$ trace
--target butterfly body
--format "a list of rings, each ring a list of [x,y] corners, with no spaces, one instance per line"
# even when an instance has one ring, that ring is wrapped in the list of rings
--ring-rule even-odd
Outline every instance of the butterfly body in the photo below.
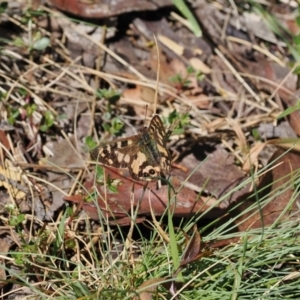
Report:
[[[145,127],[140,130],[139,134],[126,138],[117,139],[113,141],[101,144],[91,151],[92,158],[104,165],[119,168],[128,168],[130,174],[133,179],[140,181],[157,181],[160,177],[168,175],[170,170],[170,156],[166,146],[167,138],[165,129],[159,116],[156,115],[151,119],[149,127]]]

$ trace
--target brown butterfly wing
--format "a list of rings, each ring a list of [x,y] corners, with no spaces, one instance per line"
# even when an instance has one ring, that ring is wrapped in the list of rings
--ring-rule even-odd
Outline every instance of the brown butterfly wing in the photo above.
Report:
[[[145,181],[154,181],[159,179],[163,175],[168,176],[170,169],[170,156],[166,146],[166,133],[162,122],[159,116],[155,115],[152,119],[148,128],[145,127],[140,130],[139,134],[131,137],[118,139],[110,142],[101,144],[91,151],[91,157],[95,160],[104,165],[119,168],[128,168],[129,172],[133,179]]]
[[[137,135],[127,138],[117,139],[107,143],[103,143],[99,145],[91,151],[91,155],[92,159],[104,165],[109,166],[116,168],[126,168],[130,166],[132,159],[136,154],[139,151],[138,144],[139,135]]]
[[[171,161],[171,157],[169,152],[167,148],[167,137],[165,128],[159,116],[155,115],[152,119],[149,126],[148,130],[150,135],[152,135],[157,145],[157,151],[159,152],[160,160],[161,171],[165,176],[169,176]]]

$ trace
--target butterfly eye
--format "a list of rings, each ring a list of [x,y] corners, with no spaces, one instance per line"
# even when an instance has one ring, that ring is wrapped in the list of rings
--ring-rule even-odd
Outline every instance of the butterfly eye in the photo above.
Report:
[[[156,173],[154,169],[152,169],[149,171],[150,175],[155,175]]]

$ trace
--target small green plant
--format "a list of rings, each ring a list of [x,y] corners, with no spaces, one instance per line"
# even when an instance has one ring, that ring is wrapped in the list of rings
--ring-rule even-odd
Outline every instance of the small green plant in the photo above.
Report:
[[[114,104],[120,99],[121,93],[115,90],[111,89],[100,89],[96,91],[96,96],[101,99],[102,98],[106,99],[107,100],[112,104]]]
[[[43,116],[42,120],[41,121],[40,128],[39,126],[40,131],[44,132],[48,131],[48,130],[54,123],[54,118],[53,114],[49,111],[46,111]]]
[[[109,176],[106,177],[106,179],[104,178],[105,174],[104,169],[102,166],[96,166],[95,170],[96,176],[96,182],[101,183],[105,183],[108,189],[112,192],[117,193],[118,191],[118,186],[120,185],[120,181],[118,179],[114,179]]]
[[[24,214],[20,214],[18,208],[13,204],[9,204],[5,206],[5,207],[10,216],[9,215],[9,220],[8,222],[10,226],[17,226],[21,224],[25,219],[25,215]]]
[[[37,17],[45,16],[47,14],[46,12],[41,10],[36,10],[28,9],[22,14],[21,18],[21,22],[25,25],[26,25],[31,22],[32,23],[34,23],[35,22]]]
[[[104,180],[104,168],[100,166],[96,166],[95,170],[96,180],[98,182],[103,182]]]
[[[190,123],[190,119],[188,114],[181,115],[175,110],[171,112],[168,117],[167,120],[171,127],[175,126],[176,127],[172,128],[172,134],[177,135],[182,134],[184,131],[184,127]]]
[[[197,71],[192,67],[190,65],[187,69],[187,75],[184,77],[183,78],[181,74],[176,74],[176,75],[169,78],[169,81],[175,84],[178,90],[182,90],[187,89],[189,88],[191,84],[191,79],[190,81],[191,76],[195,76],[198,81],[203,81],[205,77],[205,76],[202,72],[198,71]]]
[[[8,117],[8,123],[11,125],[13,125],[16,121],[18,118],[20,114],[20,113],[19,109],[13,108],[14,107],[10,107],[7,109]]]
[[[32,103],[28,96],[28,95],[25,94],[24,98],[26,98],[26,104],[21,107],[17,108],[14,107],[9,105],[6,105],[6,110],[8,117],[8,123],[12,125],[13,125],[19,120],[31,120],[33,116],[34,113],[38,111],[38,106],[34,103]],[[38,127],[37,123],[36,125],[41,132],[45,132],[51,127],[54,125],[55,118],[51,111],[43,111],[42,114],[42,118]],[[23,92],[21,88],[19,92],[22,94]]]
[[[90,136],[87,136],[85,139],[85,146],[87,147],[87,151],[89,151],[96,147],[97,146],[97,142]]]
[[[30,258],[29,256],[38,252],[37,247],[34,245],[30,245],[23,243],[25,244],[21,244],[21,246],[17,252],[11,253],[11,255],[14,259],[14,261],[16,264],[17,265],[22,266],[24,271],[27,270],[28,273],[28,267],[29,265],[28,260],[30,260]]]
[[[104,99],[107,100],[107,112],[110,113],[112,112],[112,105],[115,105],[118,100],[120,99],[121,93],[118,91],[111,89],[100,89],[96,91],[96,97],[100,99]]]
[[[111,133],[109,134],[113,135],[117,136],[122,134],[123,133],[123,129],[124,125],[121,121],[119,117],[114,117],[116,118],[113,118],[109,121],[102,124],[103,127],[105,131]],[[104,118],[105,120],[105,115]]]
[[[14,41],[13,42],[14,45],[18,47],[26,48],[30,54],[33,50],[41,51],[46,49],[50,44],[50,39],[47,37],[42,36],[41,32],[37,31],[33,36],[32,40],[27,40],[27,41],[20,37],[16,37]]]
[[[22,223],[25,219],[25,215],[23,214],[17,214],[19,215],[14,215],[10,217],[9,221],[9,225],[12,226],[16,226]]]
[[[187,69],[187,73],[190,75],[194,75],[198,81],[203,81],[205,79],[205,75],[200,71],[199,70],[195,70],[192,66],[188,66]]]
[[[27,118],[31,118],[34,112],[37,111],[37,105],[34,103],[30,103],[23,106],[24,111],[25,109],[25,114]]]
[[[112,105],[115,105],[118,100],[119,100],[121,95],[118,91],[111,89],[100,89],[96,91],[96,93],[97,98],[104,99],[107,101],[107,108],[105,114],[104,112],[102,118],[104,122],[103,122],[102,126],[106,132],[116,136],[120,135],[124,132],[122,130],[124,126],[119,117],[112,117]]]
[[[177,74],[169,78],[169,81],[175,84],[178,89],[188,88],[191,83],[191,81],[187,78],[188,76],[184,78],[183,78],[181,74]]]
[[[252,135],[256,141],[261,141],[261,137],[257,128],[254,128],[252,131]]]

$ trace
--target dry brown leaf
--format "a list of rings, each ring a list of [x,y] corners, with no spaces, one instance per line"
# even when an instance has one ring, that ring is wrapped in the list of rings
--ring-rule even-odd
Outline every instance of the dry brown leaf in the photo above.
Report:
[[[266,144],[267,143],[258,142],[254,144],[255,145],[251,148],[250,152],[245,159],[245,161],[242,170],[246,172],[247,174],[251,170],[253,166],[258,167],[258,159],[259,155],[264,148]]]
[[[181,259],[179,268],[181,268],[186,265],[193,262],[199,258],[199,255],[203,247],[203,244],[201,244],[201,237],[198,230],[196,226],[194,226],[193,230],[193,234],[183,254]]]
[[[8,139],[6,135],[6,132],[4,130],[0,130],[0,142],[3,146],[5,149],[10,150],[10,144]]]
[[[193,147],[192,153],[184,158],[180,163],[189,169],[188,174],[193,174],[188,178],[188,183],[190,183],[200,190],[204,189],[208,194],[218,199],[228,193],[228,197],[223,200],[219,205],[220,208],[226,208],[230,203],[235,202],[237,198],[246,193],[249,192],[250,185],[245,186],[239,190],[231,193],[232,190],[244,181],[247,177],[234,162],[234,157],[220,146],[216,146],[214,151],[204,151],[210,147],[200,144]],[[183,181],[186,176],[182,178],[182,174],[178,170],[174,170],[173,174],[179,176]]]
[[[11,164],[10,161],[6,161],[6,166],[4,169],[0,166],[0,177],[0,186],[2,186],[6,189],[10,191],[10,192],[16,200],[22,199],[27,195],[24,191],[25,187],[22,178],[22,172],[19,167],[16,167]],[[17,186],[23,186],[22,190]]]
[[[204,74],[210,74],[212,71],[210,67],[203,62],[203,61],[196,57],[193,57],[189,59],[189,61],[191,65],[194,69],[203,73]]]
[[[247,150],[247,141],[244,133],[238,121],[235,120],[230,118],[227,118],[227,120],[230,125],[230,126],[235,132],[237,136],[239,144],[239,147],[243,153],[244,152]]]
[[[66,140],[64,139],[60,141],[54,142],[50,142],[46,145],[44,146],[51,150],[52,154],[50,157],[40,160],[40,164],[44,165],[46,164],[52,167],[57,166],[63,168],[78,168],[85,167],[85,163],[73,144],[71,144],[75,142],[73,137],[69,139],[71,140]],[[47,150],[45,149],[46,154]]]
[[[205,211],[208,207],[194,191],[186,187],[182,187],[182,183],[177,177],[171,177],[170,181],[175,191],[179,190],[176,194],[176,201],[174,195],[171,189],[171,204],[170,202],[168,185],[163,185],[157,190],[157,183],[149,182],[145,190],[145,183],[141,182],[134,182],[130,176],[128,170],[120,169],[114,169],[106,167],[105,175],[117,180],[121,183],[118,187],[118,193],[111,192],[105,185],[97,185],[98,200],[98,204],[102,214],[108,219],[118,223],[118,220],[124,224],[124,220],[130,220],[132,208],[136,209],[138,206],[138,212],[139,216],[148,215],[152,212],[156,215],[162,215],[167,208],[172,209],[174,216],[180,217],[189,216],[197,212]],[[94,203],[89,203],[83,202],[82,207],[89,216],[95,219],[99,219],[99,212]],[[93,192],[94,181],[87,181],[84,188]],[[69,196],[64,198],[65,200],[78,202],[82,199],[78,196]]]
[[[186,77],[187,73],[185,64],[181,61],[179,59],[175,58],[169,61],[164,53],[159,49],[160,53],[159,55],[160,59],[160,65],[159,63],[160,71],[159,69],[160,75],[160,82],[167,83],[165,84],[173,85],[178,84],[170,81],[170,78],[175,76],[179,74],[184,78]],[[151,69],[156,73],[158,72],[158,63],[157,50],[153,48],[151,51],[149,60],[150,60]]]
[[[0,238],[0,252],[2,257],[7,253],[10,247],[10,245],[4,238]],[[0,268],[0,282],[3,283],[5,282],[6,278],[5,263],[5,259],[1,258],[0,261],[2,266]],[[1,285],[2,287],[2,284]]]
[[[153,299],[153,295],[158,286],[164,283],[167,279],[168,278],[153,278],[144,282],[139,286],[138,290],[142,290],[142,292],[140,292],[139,299],[140,300],[149,300]],[[136,299],[138,300],[137,297]]]
[[[269,162],[276,160],[275,164],[279,166],[270,169],[262,179],[257,190],[268,187],[258,198],[259,199],[265,194],[269,193],[268,197],[275,196],[268,204],[261,208],[259,204],[248,213],[243,215],[238,219],[237,224],[239,223],[239,231],[245,231],[251,228],[258,228],[272,225],[283,212],[286,211],[282,218],[288,217],[290,219],[299,218],[299,212],[300,198],[299,193],[295,195],[296,191],[292,185],[293,180],[300,177],[294,177],[300,170],[300,154],[291,151],[285,154],[284,155],[285,150],[279,149],[274,153]],[[239,207],[238,211],[241,213],[245,211],[251,204],[255,203],[255,200],[247,200]],[[286,189],[279,193],[279,189],[284,188],[287,184],[291,185],[290,188]],[[293,198],[294,193],[294,200],[293,203],[289,203]],[[292,206],[288,209],[288,204]],[[247,218],[252,214],[251,218]]]
[[[120,14],[125,13],[136,11],[140,11],[155,10],[161,7],[172,5],[172,3],[168,0],[153,1],[139,0],[125,0],[111,1],[107,3],[107,1],[89,1],[67,0],[69,1],[61,0],[51,0],[50,2],[54,5],[59,9],[67,12],[72,14],[72,15],[95,19],[112,17]]]
[[[167,37],[160,34],[159,33],[157,37],[158,41],[159,41],[166,46],[175,53],[179,56],[182,56],[184,52],[184,47],[181,45],[180,45],[171,39]]]

